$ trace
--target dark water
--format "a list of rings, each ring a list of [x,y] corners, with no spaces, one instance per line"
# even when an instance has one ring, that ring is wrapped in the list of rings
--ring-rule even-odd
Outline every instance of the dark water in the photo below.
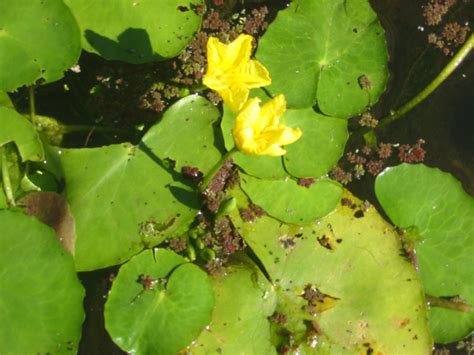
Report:
[[[383,141],[406,143],[413,143],[420,137],[427,142],[425,146],[427,153],[425,163],[451,173],[461,181],[466,191],[474,196],[474,56],[472,52],[458,69],[434,92],[425,100],[398,122],[390,125],[381,137]],[[430,27],[425,24],[421,8],[422,1],[405,0],[393,1],[374,1],[371,6],[378,12],[386,32],[389,47],[391,76],[388,89],[376,107],[381,116],[405,103],[430,81],[446,65],[450,58],[443,55],[440,50],[427,43],[428,33],[437,31],[437,27]],[[474,2],[465,3],[459,2],[446,17],[446,21],[468,22],[474,25]]]

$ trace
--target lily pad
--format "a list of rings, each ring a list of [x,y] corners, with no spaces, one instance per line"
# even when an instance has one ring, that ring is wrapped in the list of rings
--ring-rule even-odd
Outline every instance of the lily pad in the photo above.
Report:
[[[388,57],[383,29],[367,0],[301,0],[293,2],[287,9],[279,12],[277,17],[260,41],[256,57],[263,63],[272,75],[272,85],[267,88],[273,94],[285,94],[290,108],[305,108],[315,105],[326,115],[335,117],[348,118],[364,111],[366,107],[374,104],[385,89],[388,74],[387,69]]]
[[[2,128],[0,131],[0,147],[10,142],[14,142],[16,145],[23,161],[39,161],[43,159],[44,153],[41,141],[33,125],[26,119],[19,114],[15,110],[5,107],[0,107],[0,125]]]
[[[211,323],[188,349],[193,354],[208,354],[212,353],[235,354],[277,354],[271,342],[270,324],[267,318],[273,313],[274,305],[274,299],[270,284],[257,268],[244,265],[235,265],[226,269],[225,274],[213,276],[211,280],[215,297],[215,304],[213,309]]]
[[[468,313],[438,308],[430,308],[430,323],[435,341],[445,343],[460,339],[474,330],[474,276],[472,272],[474,249],[474,199],[464,191],[459,181],[449,174],[434,168],[430,168],[421,164],[415,165],[402,164],[396,167],[386,169],[377,177],[375,187],[376,195],[383,208],[394,224],[401,228],[416,231],[414,244],[421,277],[428,295],[436,297],[451,297],[458,296],[464,302],[472,306]],[[406,238],[410,238],[409,230]]]
[[[78,21],[82,31],[82,45],[85,50],[96,53],[109,60],[120,60],[135,64],[145,63],[175,57],[188,44],[199,29],[201,22],[201,16],[198,9],[204,6],[204,2],[200,0],[142,0],[132,1],[128,0],[102,1],[96,1],[92,3],[88,0],[64,0],[71,9]]]
[[[207,100],[200,96],[191,95],[182,99],[168,109],[165,113],[159,124],[147,134],[147,138],[150,142],[155,141],[152,151],[159,156],[163,158],[169,158],[176,162],[176,171],[181,171],[181,168],[185,166],[197,167],[206,175],[211,169],[221,158],[224,149],[222,139],[217,134],[215,127],[220,117],[219,110]]]
[[[81,330],[84,314],[82,307],[84,292],[75,272],[73,259],[58,242],[52,229],[32,217],[9,211],[0,211],[0,267],[2,271],[0,282],[0,311],[4,325],[0,330],[0,354],[67,354],[76,353],[81,336]]]
[[[279,180],[265,180],[241,174],[241,184],[242,188],[252,201],[255,204],[261,207],[270,215],[286,223],[305,224],[311,223],[333,211],[341,197],[342,189],[339,184],[329,179],[322,179],[314,183],[308,187],[299,186],[293,179]]]
[[[62,78],[63,72],[74,64],[79,57],[81,48],[79,27],[71,12],[62,0],[37,1],[19,0],[11,2],[3,0],[0,4],[0,52],[9,54],[0,56],[0,90],[7,91],[12,91],[21,86],[33,84],[40,80],[44,82],[51,82]]]
[[[182,183],[173,179],[172,175],[161,166],[159,162],[142,150],[132,145],[124,144],[92,149],[63,149],[61,156],[66,184],[65,197],[76,220],[76,268],[81,271],[97,269],[121,263],[144,248],[153,246],[161,242],[169,235],[186,228],[193,219],[198,209],[197,197],[193,190]]]
[[[269,217],[263,217],[252,223],[244,223],[236,212],[231,217],[234,224],[263,265],[272,281],[278,300],[277,311],[288,318],[283,327],[290,331],[294,351],[305,349],[310,353],[341,353],[358,354],[363,353],[430,354],[432,342],[427,322],[427,312],[421,282],[413,266],[400,253],[401,246],[396,231],[371,207],[367,209],[361,206],[362,202],[347,194],[344,201],[333,213],[323,218],[317,223],[305,227],[289,226]]]
[[[287,171],[293,176],[302,178],[307,177],[319,177],[325,175],[331,168],[335,166],[342,155],[344,151],[345,144],[348,137],[347,126],[347,121],[341,119],[325,116],[317,113],[312,109],[304,109],[300,110],[288,110],[282,118],[282,122],[288,126],[293,127],[299,127],[304,133],[298,141],[284,148],[288,151],[283,157],[284,164]]]
[[[212,288],[207,276],[198,266],[186,262],[186,260],[173,252],[166,250],[144,251],[133,258],[121,268],[112,286],[105,308],[105,316],[106,328],[115,342],[125,351],[135,354],[175,354],[190,343],[210,321],[213,302]]]
[[[0,91],[0,107],[7,107],[13,109],[14,109],[14,106],[10,98],[6,92]]]

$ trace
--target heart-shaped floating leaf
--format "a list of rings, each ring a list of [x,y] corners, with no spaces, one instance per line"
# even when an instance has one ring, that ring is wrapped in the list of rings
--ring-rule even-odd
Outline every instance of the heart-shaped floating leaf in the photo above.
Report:
[[[427,313],[421,282],[413,266],[399,254],[401,247],[397,234],[389,224],[383,220],[373,207],[367,208],[350,195],[346,195],[341,205],[333,213],[306,227],[290,226],[268,217],[263,217],[252,223],[244,223],[237,212],[230,216],[235,226],[261,262],[273,282],[278,299],[277,311],[281,314],[280,319],[287,318],[287,323],[283,325],[291,335],[292,340],[280,335],[282,344],[292,343],[297,346],[301,343],[313,353],[357,353],[430,354],[432,344],[427,322]],[[316,346],[312,350],[308,345]]]
[[[82,44],[85,50],[97,53],[109,60],[120,60],[137,64],[166,59],[176,56],[191,40],[200,27],[204,4],[203,0],[146,0],[132,1],[128,0],[96,1],[92,3],[88,0],[64,0],[77,19],[81,28],[83,37]]]
[[[252,201],[255,204],[261,207],[270,215],[286,223],[303,224],[311,223],[333,211],[341,197],[342,189],[339,184],[329,179],[322,179],[314,183],[308,187],[299,186],[293,179],[279,180],[265,180],[241,174],[241,184],[242,188]]]
[[[283,156],[284,166],[280,157],[253,156],[238,152],[232,157],[235,161],[247,174],[266,179],[282,179],[290,174],[297,177],[318,177],[327,173],[337,162],[342,155],[347,137],[347,121],[322,115],[310,109],[292,110],[287,110],[281,119],[282,124],[292,127],[299,127],[303,132],[302,137],[296,142],[286,147],[287,153]],[[237,115],[224,106],[224,113],[221,124],[226,147],[230,151],[234,146],[232,131]]]
[[[81,328],[84,317],[82,306],[84,291],[75,272],[73,259],[57,241],[53,230],[32,217],[8,211],[0,211],[0,267],[2,274],[0,281],[0,311],[4,325],[0,328],[0,354],[63,354],[76,352],[81,335]]]
[[[31,85],[41,79],[48,83],[59,79],[63,76],[63,72],[76,62],[80,54],[80,30],[68,7],[60,0],[39,1],[21,0],[0,2],[0,50],[3,54],[0,58],[0,90],[12,91],[23,85]]]
[[[217,109],[208,106],[207,100],[195,97],[189,97],[181,100],[169,109],[172,113],[166,117],[165,128],[161,128],[159,123],[151,128],[138,146],[126,144],[90,149],[62,149],[60,157],[63,168],[66,184],[65,196],[76,220],[77,239],[76,244],[76,262],[78,270],[91,270],[121,263],[144,248],[156,245],[168,236],[180,234],[194,218],[199,208],[197,195],[180,174],[164,169],[164,159],[169,158],[176,159],[180,165],[190,164],[208,169],[211,162],[206,159],[216,159],[220,153],[213,145],[213,131],[211,122],[215,119]],[[174,143],[172,139],[178,129],[167,121],[181,116],[191,122],[189,126],[181,122],[183,129]],[[187,157],[180,144],[192,147],[196,153]],[[201,134],[209,139],[205,148],[203,145]],[[166,147],[161,140],[169,143],[171,147]],[[200,134],[193,133],[195,128]]]
[[[204,175],[220,160],[224,149],[222,140],[217,134],[215,126],[220,116],[218,109],[203,97],[197,96],[189,96],[182,99],[168,109],[158,125],[147,133],[147,141],[154,142],[152,152],[163,158],[169,158],[175,161],[176,164],[175,168],[179,171],[185,166],[198,167]]]
[[[0,131],[0,147],[9,142],[14,142],[16,145],[23,161],[40,161],[44,155],[43,147],[40,139],[35,129],[31,123],[14,110],[6,107],[0,107],[0,126],[2,127]]]
[[[212,353],[235,354],[273,354],[277,352],[271,342],[270,325],[267,318],[273,313],[274,305],[274,298],[271,286],[256,266],[251,267],[243,265],[235,265],[226,269],[222,275],[216,275],[211,278],[215,299],[211,322],[188,350],[193,354],[208,354]]]
[[[288,126],[293,127],[299,127],[303,132],[302,137],[296,142],[284,148],[288,151],[283,157],[285,168],[292,175],[296,177],[319,177],[324,175],[334,166],[343,154],[346,141],[348,137],[347,126],[347,121],[340,119],[321,115],[315,112],[311,109],[304,109],[300,110],[288,110],[282,118],[282,122]]]
[[[0,107],[7,107],[13,109],[14,109],[14,106],[7,93],[0,91]]]
[[[123,262],[144,248],[158,244],[171,233],[180,233],[181,228],[185,228],[193,219],[198,208],[196,194],[187,186],[176,180],[145,152],[132,145],[124,144],[92,149],[74,149],[62,151],[61,160],[63,165],[66,185],[65,197],[76,220],[76,268],[81,271],[98,269]]]
[[[474,249],[474,199],[465,192],[459,182],[449,174],[436,169],[427,167],[421,164],[417,165],[402,164],[396,167],[386,169],[376,179],[375,189],[377,197],[388,216],[398,227],[412,230],[407,232],[407,238],[413,237],[417,239],[414,243],[421,276],[427,294],[436,297],[451,297],[458,296],[460,301],[470,305],[471,310],[467,313],[434,307],[430,309],[430,323],[435,341],[445,343],[460,339],[474,330],[474,276],[472,272]]]
[[[190,343],[210,321],[213,302],[212,287],[205,272],[195,265],[186,262],[186,260],[173,252],[166,250],[151,250],[134,257],[120,269],[119,273],[112,286],[105,308],[105,315],[106,327],[113,340],[125,351],[137,354],[175,354]]]
[[[367,0],[300,0],[292,3],[288,9],[281,11],[260,41],[257,57],[267,68],[272,76],[272,85],[268,88],[274,94],[285,94],[290,108],[306,108],[316,104],[324,114],[335,117],[348,118],[362,112],[366,107],[374,104],[384,90],[387,78],[387,62],[388,58],[384,36],[384,31]]]

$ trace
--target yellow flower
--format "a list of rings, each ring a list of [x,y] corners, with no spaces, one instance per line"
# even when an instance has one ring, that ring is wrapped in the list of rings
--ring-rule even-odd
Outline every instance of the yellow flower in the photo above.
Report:
[[[260,98],[253,98],[248,100],[236,118],[236,123],[232,132],[236,146],[241,151],[248,154],[272,156],[281,156],[287,152],[280,146],[290,144],[298,140],[302,136],[302,131],[298,128],[291,128],[279,123],[280,118],[286,110],[286,101],[284,95],[279,95],[265,104],[260,109]]]
[[[208,64],[207,71],[203,78],[203,84],[219,93],[223,100],[233,112],[238,112],[247,100],[249,93],[249,89],[261,87],[270,84],[271,80],[268,72],[266,68],[256,60],[250,60],[253,38],[249,35],[242,34],[228,45],[221,43],[216,37],[210,37],[207,44],[207,56]]]

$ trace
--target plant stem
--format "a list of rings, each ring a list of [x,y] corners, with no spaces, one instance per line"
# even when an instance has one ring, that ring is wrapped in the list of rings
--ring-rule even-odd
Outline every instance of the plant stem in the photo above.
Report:
[[[438,307],[452,310],[466,313],[470,312],[472,306],[468,304],[463,302],[454,300],[452,299],[448,299],[440,298],[428,295],[425,296],[427,302],[432,306],[434,307]]]
[[[377,128],[382,128],[396,120],[411,110],[420,103],[442,84],[446,79],[463,61],[474,47],[474,34],[472,34],[456,54],[431,83],[426,86],[422,91],[411,100],[396,111],[392,112],[387,116],[381,119]]]
[[[99,126],[89,125],[65,125],[64,128],[64,133],[68,133],[79,132],[89,131],[93,129],[98,132],[113,133],[129,133],[129,130],[121,129],[110,127]]]
[[[9,174],[8,167],[8,163],[7,158],[5,152],[5,148],[0,148],[1,161],[2,165],[2,177],[4,190],[6,195],[8,204],[10,207],[14,207],[16,205],[15,202]]]
[[[30,117],[30,121],[33,123],[35,123],[36,112],[35,111],[35,96],[34,87],[33,85],[29,87],[29,99]]]
[[[219,162],[214,165],[214,166],[204,178],[201,183],[199,187],[199,192],[204,192],[211,181],[221,167],[224,162],[225,161],[232,158],[232,156],[239,150],[235,147],[223,155]]]

